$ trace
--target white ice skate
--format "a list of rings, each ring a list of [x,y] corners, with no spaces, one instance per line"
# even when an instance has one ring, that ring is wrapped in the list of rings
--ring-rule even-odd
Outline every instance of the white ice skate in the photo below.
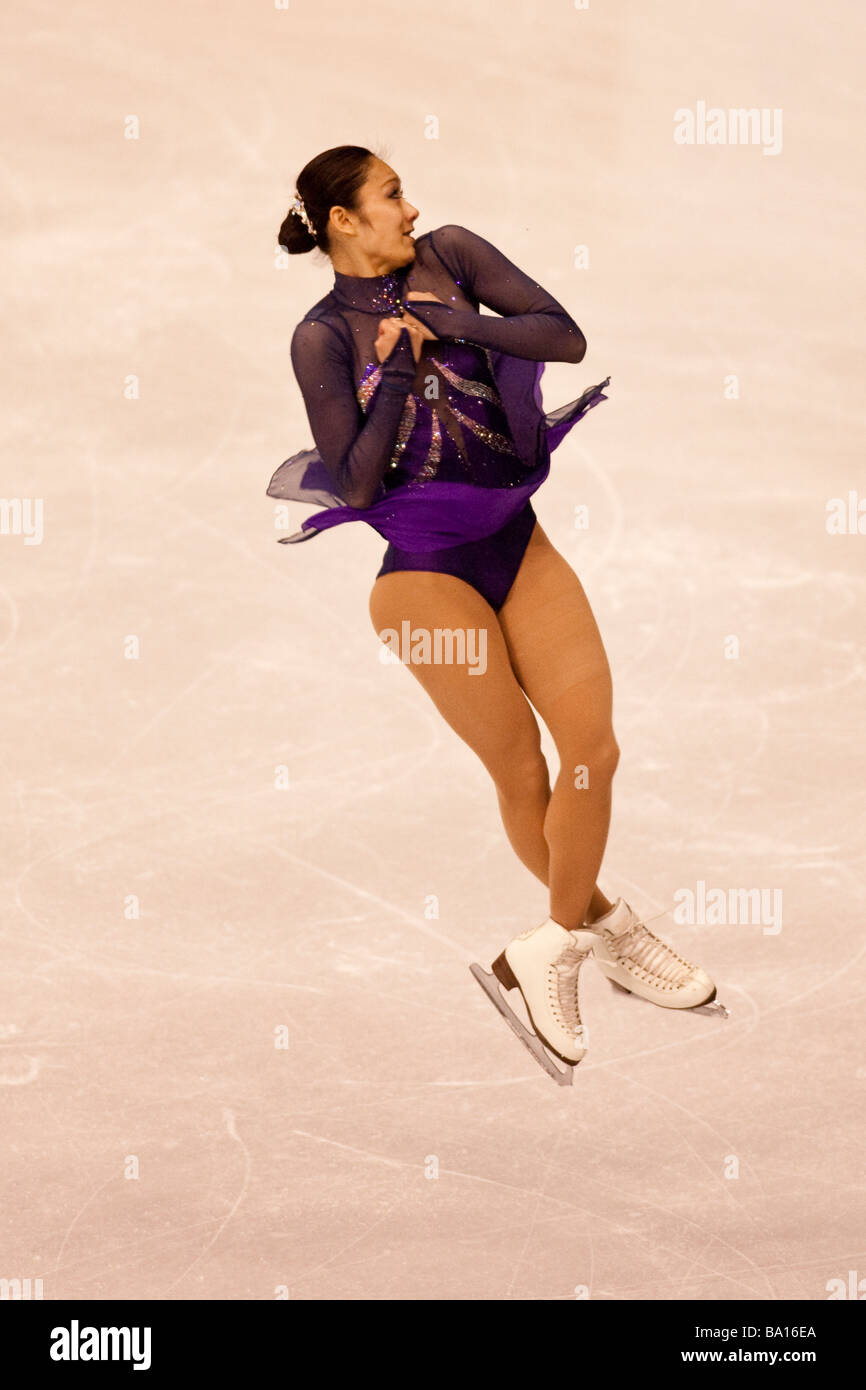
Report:
[[[593,955],[599,968],[616,987],[639,996],[665,1008],[686,1009],[728,1017],[728,1010],[716,1000],[716,986],[704,970],[686,961],[650,931],[621,896],[609,912],[583,928],[597,934]]]
[[[516,936],[493,963],[491,974],[475,963],[470,968],[471,972],[495,1006],[546,1072],[561,1085],[572,1085],[574,1068],[586,1053],[586,1038],[579,1011],[578,984],[580,967],[592,951],[598,938],[589,930],[569,931],[551,919]],[[508,990],[517,988],[521,994],[533,1031],[526,1027],[502,996],[499,985]],[[567,1065],[558,1067],[555,1057]]]

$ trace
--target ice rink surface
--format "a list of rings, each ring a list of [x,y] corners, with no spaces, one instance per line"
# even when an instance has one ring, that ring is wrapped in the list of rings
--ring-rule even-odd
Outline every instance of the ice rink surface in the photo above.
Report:
[[[2,534],[3,886],[0,1035],[3,1129],[1,1278],[42,1279],[45,1299],[628,1300],[827,1299],[828,1281],[866,1278],[864,1138],[864,534],[827,532],[827,502],[863,498],[863,7],[790,4],[484,3],[317,5],[37,3],[4,19],[8,47],[3,152],[6,379],[2,498],[43,498],[43,535]],[[655,929],[714,976],[728,1021],[653,1009],[584,969],[580,999],[591,1045],[569,1091],[553,1086],[491,1008],[467,970],[548,914],[547,894],[509,849],[488,775],[403,666],[383,664],[366,603],[386,542],[362,524],[286,547],[264,488],[278,462],[311,442],[287,350],[294,323],[333,283],[328,265],[277,254],[276,234],[305,161],[344,142],[382,147],[420,213],[418,233],[454,221],[485,235],[567,306],[589,339],[584,363],[549,365],[543,381],[549,410],[611,374],[610,399],[571,432],[534,501],[541,524],[584,581],[612,663],[620,759],[601,887],[649,916],[673,908],[679,890],[759,890],[782,905],[780,922],[654,922]],[[781,148],[675,143],[674,111],[699,105],[781,111]]]

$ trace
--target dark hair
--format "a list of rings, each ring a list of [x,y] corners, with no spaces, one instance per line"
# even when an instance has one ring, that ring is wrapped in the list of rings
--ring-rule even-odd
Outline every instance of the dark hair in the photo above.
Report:
[[[296,187],[315,232],[314,237],[300,217],[290,208],[279,230],[278,243],[290,254],[302,254],[317,247],[329,253],[328,223],[331,208],[339,205],[355,211],[358,191],[366,180],[370,161],[375,157],[371,151],[361,146],[343,145],[322,152],[307,163],[297,178]]]

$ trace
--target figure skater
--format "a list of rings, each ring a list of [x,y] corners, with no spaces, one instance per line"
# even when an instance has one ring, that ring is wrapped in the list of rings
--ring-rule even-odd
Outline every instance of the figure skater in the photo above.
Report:
[[[621,897],[611,904],[596,883],[609,830],[612,779],[620,756],[612,725],[612,679],[601,637],[581,582],[538,523],[530,499],[550,471],[550,452],[581,417],[602,400],[609,378],[551,414],[543,413],[539,382],[546,361],[581,362],[587,349],[584,335],[560,303],[484,238],[450,223],[414,238],[418,210],[407,199],[395,169],[364,147],[342,146],[322,152],[304,167],[278,240],[291,255],[318,248],[329,257],[335,282],[295,327],[290,352],[316,446],[287,459],[272,478],[267,494],[326,506],[283,543],[298,543],[346,521],[364,520],[389,542],[370,594],[369,610],[376,634],[404,631],[486,632],[486,669],[480,674],[461,661],[407,662],[451,729],[472,748],[492,778],[505,831],[518,858],[549,890],[549,917],[509,941],[488,972],[471,967],[490,998],[547,1071],[566,1085],[586,1050],[578,996],[579,971],[589,955],[614,984],[666,1008],[707,1007],[716,994],[712,979],[653,934]],[[561,769],[552,789],[533,706],[554,739]],[[521,994],[533,1031],[524,1027],[498,986]],[[481,303],[500,317],[478,312]]]

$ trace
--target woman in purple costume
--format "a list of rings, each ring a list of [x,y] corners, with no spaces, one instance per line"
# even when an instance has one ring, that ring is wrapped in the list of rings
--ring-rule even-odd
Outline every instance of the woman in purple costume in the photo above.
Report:
[[[452,223],[414,238],[418,210],[406,199],[396,171],[364,147],[341,146],[318,155],[300,173],[292,206],[280,229],[279,242],[291,255],[318,248],[330,258],[334,286],[304,316],[292,335],[291,356],[316,445],[282,463],[269,484],[268,496],[325,505],[283,543],[298,543],[346,521],[364,520],[389,542],[369,598],[372,624],[383,642],[408,630],[414,646],[404,659],[450,726],[475,752],[493,779],[505,831],[517,856],[549,889],[549,918],[507,943],[489,974],[473,965],[475,976],[545,1069],[566,1082],[586,1050],[578,998],[579,970],[589,955],[615,984],[667,1008],[701,1008],[716,996],[713,981],[652,933],[621,897],[611,904],[596,884],[610,822],[612,778],[620,756],[612,725],[612,679],[602,639],[580,580],[542,530],[529,500],[548,475],[551,451],[582,416],[602,400],[607,380],[549,415],[543,409],[539,382],[546,361],[581,362],[587,349],[583,334],[563,306],[481,236]],[[453,657],[430,659],[433,637],[443,631],[486,642],[484,667]],[[552,790],[535,710],[551,733],[561,764]],[[531,1028],[518,1021],[498,986],[521,993]]]

